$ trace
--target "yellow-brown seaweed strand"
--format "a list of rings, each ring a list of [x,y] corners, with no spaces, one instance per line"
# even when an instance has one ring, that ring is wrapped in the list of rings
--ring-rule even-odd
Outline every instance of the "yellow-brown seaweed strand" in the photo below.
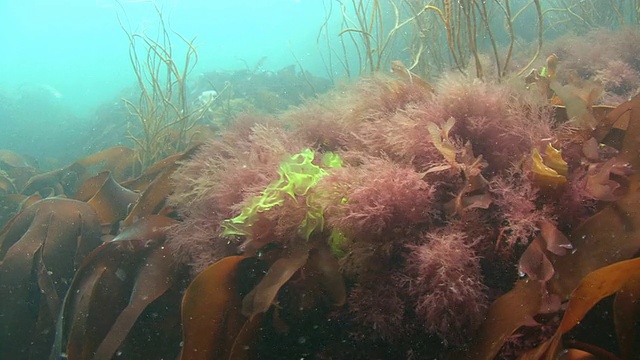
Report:
[[[450,0],[443,0],[444,8],[444,12],[439,8],[435,6],[431,5],[427,5],[424,10],[432,10],[436,12],[445,26],[447,41],[452,57],[457,68],[461,71],[463,71],[463,68],[456,55],[456,51],[454,45],[453,34],[450,21],[451,17]]]
[[[518,72],[517,76],[521,76],[536,60],[541,52],[543,41],[543,14],[540,2],[539,0],[531,0],[535,6],[538,17],[538,45],[536,51],[534,55],[527,65]]]

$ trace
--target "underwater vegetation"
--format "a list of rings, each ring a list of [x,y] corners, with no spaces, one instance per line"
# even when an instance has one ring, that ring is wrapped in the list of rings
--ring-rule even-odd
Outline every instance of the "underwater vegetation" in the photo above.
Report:
[[[396,27],[385,27],[379,2],[343,2],[356,8],[355,21],[345,15],[341,34],[358,44],[357,70],[366,75],[321,94],[327,83],[294,66],[272,73],[251,69],[203,74],[188,93],[187,78],[198,55],[193,42],[176,34],[186,47],[184,67],[177,65],[166,26],[161,25],[158,39],[124,29],[131,46],[129,55],[138,81],[135,93],[117,108],[104,108],[103,117],[137,125],[115,127],[132,145],[110,147],[51,170],[30,158],[8,150],[0,150],[0,359],[419,359],[553,359],[562,358],[635,359],[640,352],[640,99],[638,78],[640,51],[637,28],[589,32],[586,36],[542,44],[542,7],[534,0],[516,11],[508,2],[442,2],[441,7],[408,0],[390,3],[413,8],[407,21],[395,13]],[[535,48],[521,55],[514,52],[516,34],[510,31],[507,49],[497,48],[488,16],[495,9],[505,16],[507,29],[512,29],[527,8],[539,20]],[[421,24],[436,30],[444,46],[429,59],[425,48],[415,47],[409,66],[394,58],[394,35]],[[597,11],[566,5],[564,15],[624,24],[628,18],[611,16],[615,11]],[[435,61],[443,67],[447,57],[454,63],[433,82],[421,77]],[[484,45],[475,37],[487,34]]]
[[[562,353],[589,353],[599,358],[632,359],[638,352],[638,236],[640,99],[637,95],[614,108],[593,105],[566,84],[556,55],[530,75],[499,83],[450,74],[432,85],[405,70],[362,78],[275,116],[243,114],[204,143],[158,161],[136,176],[138,160],[133,149],[115,146],[56,170],[42,173],[24,157],[6,150],[0,153],[4,229],[0,233],[0,354],[3,358],[134,359],[211,359],[354,358],[551,359]]]

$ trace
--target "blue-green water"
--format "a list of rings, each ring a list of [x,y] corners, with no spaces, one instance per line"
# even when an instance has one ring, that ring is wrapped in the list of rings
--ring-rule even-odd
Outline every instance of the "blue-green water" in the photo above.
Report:
[[[122,88],[131,85],[133,78],[128,56],[128,42],[118,23],[117,14],[123,15],[122,9],[112,0],[71,0],[61,1],[43,0],[9,1],[0,1],[0,40],[3,54],[0,58],[2,73],[0,88],[5,96],[17,96],[23,88],[38,86],[59,94],[59,101],[78,115],[87,115],[97,105],[118,94]],[[173,29],[188,38],[196,37],[200,59],[198,70],[225,69],[231,70],[244,67],[243,59],[250,65],[267,55],[265,67],[274,70],[293,63],[292,51],[309,71],[324,71],[318,59],[316,40],[318,30],[325,18],[321,1],[289,0],[255,1],[250,0],[214,1],[201,0],[167,1],[157,2],[169,19]],[[147,29],[152,32],[157,23],[157,17],[152,3],[144,1],[125,1],[121,2],[133,30]]]
[[[0,132],[0,148],[13,150],[26,155],[77,157],[79,152],[70,153],[70,148],[86,146],[74,134],[80,134],[97,125],[93,120],[97,107],[119,101],[126,89],[136,85],[128,54],[128,40],[119,23],[119,17],[130,32],[146,31],[150,35],[157,31],[158,17],[152,2],[134,0],[117,2],[112,0],[34,0],[18,1],[2,0],[0,4]],[[272,0],[268,1],[242,0],[227,1],[217,0],[166,0],[156,2],[172,29],[190,40],[194,38],[200,60],[192,73],[194,78],[201,72],[217,70],[235,70],[253,66],[263,59],[261,70],[277,70],[297,62],[306,70],[319,74],[327,73],[319,57],[316,39],[325,16],[322,0]]]
[[[448,53],[444,29],[434,11],[430,19],[437,24],[411,24],[412,12],[401,12],[398,20],[391,4],[412,4],[408,1],[380,2],[386,10],[373,21],[384,26],[376,29],[377,24],[360,24],[358,20],[371,16],[371,5],[378,2],[367,1],[360,17],[354,15],[355,3],[337,0],[0,0],[0,148],[38,159],[57,158],[59,166],[121,141],[123,145],[133,146],[127,141],[127,114],[122,98],[136,99],[139,93],[129,56],[129,41],[123,27],[128,33],[143,33],[155,39],[160,28],[158,8],[168,30],[185,37],[196,46],[199,61],[187,79],[189,101],[195,101],[202,91],[220,90],[228,79],[218,78],[219,83],[209,86],[212,77],[206,75],[218,71],[248,71],[246,79],[233,78],[237,98],[247,98],[246,93],[252,89],[271,90],[271,94],[253,94],[264,106],[274,92],[264,77],[261,84],[251,82],[250,74],[275,74],[287,68],[285,75],[308,83],[306,76],[299,76],[303,72],[334,81],[373,70],[367,66],[365,40],[369,38],[356,30],[360,28],[368,29],[373,39],[370,51],[374,58],[384,52],[384,57],[375,70],[388,70],[392,60],[403,60],[408,66],[417,59],[410,54],[422,40],[425,47],[419,60],[453,66],[455,61]],[[494,37],[490,38],[481,30],[476,38],[478,49],[490,58],[497,46],[503,60],[507,52],[504,49],[513,45],[513,58],[518,58],[515,67],[524,66],[532,54],[538,39],[538,20],[533,2],[512,2],[514,43],[510,45],[503,7],[494,4],[487,21]],[[544,42],[563,33],[563,24],[572,24],[572,29],[592,29],[599,25],[581,22],[580,17],[552,11],[555,1],[540,1],[545,10]],[[430,79],[438,78],[446,69],[424,67],[414,70]],[[181,65],[185,48],[183,43],[172,35],[176,62]],[[309,95],[299,91],[301,86],[288,85],[289,97],[295,92],[301,100]],[[597,15],[592,22],[616,19],[616,13],[604,14],[601,20]],[[632,14],[630,5],[623,1],[620,5],[625,14]],[[280,110],[291,104],[275,104],[266,107]],[[50,160],[43,161],[44,169],[58,165]],[[408,25],[394,32],[393,27],[406,20]],[[538,53],[538,66],[547,55]],[[441,33],[433,37],[430,34],[440,26]],[[471,58],[465,59],[466,65],[474,65]]]

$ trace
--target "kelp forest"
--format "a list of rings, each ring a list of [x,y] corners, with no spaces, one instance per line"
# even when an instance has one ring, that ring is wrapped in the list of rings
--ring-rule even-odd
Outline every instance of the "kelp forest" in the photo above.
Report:
[[[198,60],[198,39],[171,27],[162,9],[156,8],[158,33],[133,31],[122,8],[117,19],[130,46],[128,55],[136,81],[135,90],[101,112],[102,132],[94,132],[95,151],[52,169],[11,150],[0,150],[0,359],[184,359],[476,359],[638,359],[640,352],[640,20],[640,2],[633,0],[494,0],[324,0],[325,20],[315,39],[330,78],[310,74],[300,61],[276,72],[262,71],[260,62],[234,72],[211,71],[197,78],[192,72]],[[205,88],[194,98],[187,88]]]

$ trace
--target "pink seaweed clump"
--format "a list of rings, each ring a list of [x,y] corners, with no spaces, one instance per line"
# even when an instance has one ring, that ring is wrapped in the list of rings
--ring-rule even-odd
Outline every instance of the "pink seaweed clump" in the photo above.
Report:
[[[348,238],[359,239],[373,238],[387,233],[393,229],[407,228],[421,223],[426,224],[434,212],[433,188],[423,179],[423,175],[411,168],[397,164],[387,159],[369,158],[363,165],[333,169],[328,176],[320,180],[314,192],[325,209],[325,219],[328,226],[344,233]]]
[[[632,68],[629,64],[619,60],[612,60],[607,63],[605,67],[596,71],[595,79],[601,82],[606,91],[612,92],[616,94],[627,94],[634,90],[640,86],[640,76],[637,71]]]
[[[238,214],[242,208],[245,200],[259,194],[272,181],[278,177],[277,170],[281,161],[290,154],[299,152],[304,146],[295,139],[291,139],[283,128],[267,120],[256,117],[244,116],[239,119],[237,125],[229,130],[220,138],[213,139],[202,148],[193,158],[183,164],[173,175],[175,190],[169,199],[169,203],[177,208],[183,220],[169,230],[169,244],[186,263],[191,264],[193,273],[198,273],[214,262],[225,256],[236,254],[239,243],[222,236],[221,222]]]
[[[550,137],[552,133],[551,128],[552,121],[551,108],[544,100],[537,96],[513,85],[470,80],[459,76],[449,76],[439,83],[440,89],[433,106],[441,107],[446,118],[452,117],[456,122],[451,134],[463,143],[470,142],[475,156],[481,155],[488,163],[488,170],[492,172],[507,170],[524,155],[530,152],[535,143],[541,139]]]
[[[539,191],[527,177],[523,174],[513,172],[508,176],[495,177],[490,184],[493,202],[497,207],[500,219],[503,224],[498,240],[498,244],[510,247],[516,244],[528,244],[533,237],[535,232],[539,230],[539,224],[544,221],[553,221],[553,215],[551,207],[541,207],[536,204]]]
[[[378,339],[395,341],[409,333],[406,329],[405,311],[406,307],[402,289],[400,287],[396,278],[392,275],[386,274],[382,274],[373,282],[368,282],[356,285],[350,292],[348,299],[348,309],[354,323],[361,326],[367,332],[364,335]]]
[[[422,321],[426,331],[437,334],[443,341],[454,346],[461,346],[467,342],[481,323],[488,307],[487,289],[483,282],[480,266],[480,260],[465,234],[447,227],[438,231],[426,234],[421,244],[408,246],[406,270],[413,279],[410,293],[416,299],[415,312]]]

